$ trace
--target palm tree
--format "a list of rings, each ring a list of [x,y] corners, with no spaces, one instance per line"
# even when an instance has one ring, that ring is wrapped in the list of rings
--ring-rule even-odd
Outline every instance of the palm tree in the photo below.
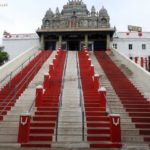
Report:
[[[0,67],[2,65],[9,60],[9,56],[8,53],[2,50],[0,50]]]

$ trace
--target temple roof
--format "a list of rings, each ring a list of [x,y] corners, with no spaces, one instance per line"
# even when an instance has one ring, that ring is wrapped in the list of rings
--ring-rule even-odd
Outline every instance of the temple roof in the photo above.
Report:
[[[89,12],[87,8],[86,4],[84,4],[82,0],[71,0],[73,1],[69,0],[67,4],[63,6],[62,15],[69,16],[71,16],[75,11],[76,15],[78,15],[83,16],[88,14]]]
[[[70,28],[70,29],[74,28],[83,29],[87,29],[106,28],[110,28],[110,18],[108,14],[106,9],[103,7],[99,10],[101,11],[96,11],[95,7],[93,6],[91,7],[91,11],[88,10],[86,4],[81,0],[68,0],[67,4],[64,5],[62,10],[60,11],[57,6],[55,13],[53,13],[51,9],[48,9],[42,21],[43,22],[41,28],[41,30],[45,30],[62,29],[66,29]]]

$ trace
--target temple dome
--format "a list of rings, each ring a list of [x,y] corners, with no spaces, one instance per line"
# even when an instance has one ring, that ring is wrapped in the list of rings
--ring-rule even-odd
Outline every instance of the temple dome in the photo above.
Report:
[[[45,17],[49,18],[50,16],[50,18],[54,16],[53,12],[52,11],[50,7],[49,11],[48,9],[45,15]]]
[[[77,16],[84,16],[88,15],[89,12],[87,8],[86,4],[84,4],[82,0],[71,0],[73,1],[69,0],[67,4],[65,5],[64,6],[62,11],[62,15],[67,16],[73,16],[71,15],[75,12]]]
[[[92,6],[91,11],[91,16],[95,16],[96,12],[95,8],[96,7]]]
[[[103,6],[99,12],[99,16],[102,17],[109,17],[107,10],[106,10]]]

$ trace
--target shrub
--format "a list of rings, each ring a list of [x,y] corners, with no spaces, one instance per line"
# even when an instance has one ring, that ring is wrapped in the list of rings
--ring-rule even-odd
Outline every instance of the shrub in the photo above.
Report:
[[[0,65],[2,65],[9,60],[9,56],[7,52],[3,51],[0,51]]]

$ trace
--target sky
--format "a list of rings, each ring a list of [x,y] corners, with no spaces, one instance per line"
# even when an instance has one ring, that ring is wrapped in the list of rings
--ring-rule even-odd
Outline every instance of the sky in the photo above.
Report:
[[[67,0],[0,0],[0,43],[1,45],[1,40],[4,30],[11,33],[34,33],[37,29],[37,28],[41,26],[42,22],[42,18],[43,18],[47,10],[50,8],[55,12],[57,6],[58,6],[60,11],[62,10],[63,5],[64,5],[69,1]],[[110,22],[112,27],[116,27],[118,32],[119,31],[127,31],[127,27],[128,25],[132,25],[139,26],[143,28],[143,31],[150,31],[150,0],[83,0],[83,2],[87,5],[89,12],[94,4],[96,11],[98,11],[104,6],[107,10],[110,17]]]

